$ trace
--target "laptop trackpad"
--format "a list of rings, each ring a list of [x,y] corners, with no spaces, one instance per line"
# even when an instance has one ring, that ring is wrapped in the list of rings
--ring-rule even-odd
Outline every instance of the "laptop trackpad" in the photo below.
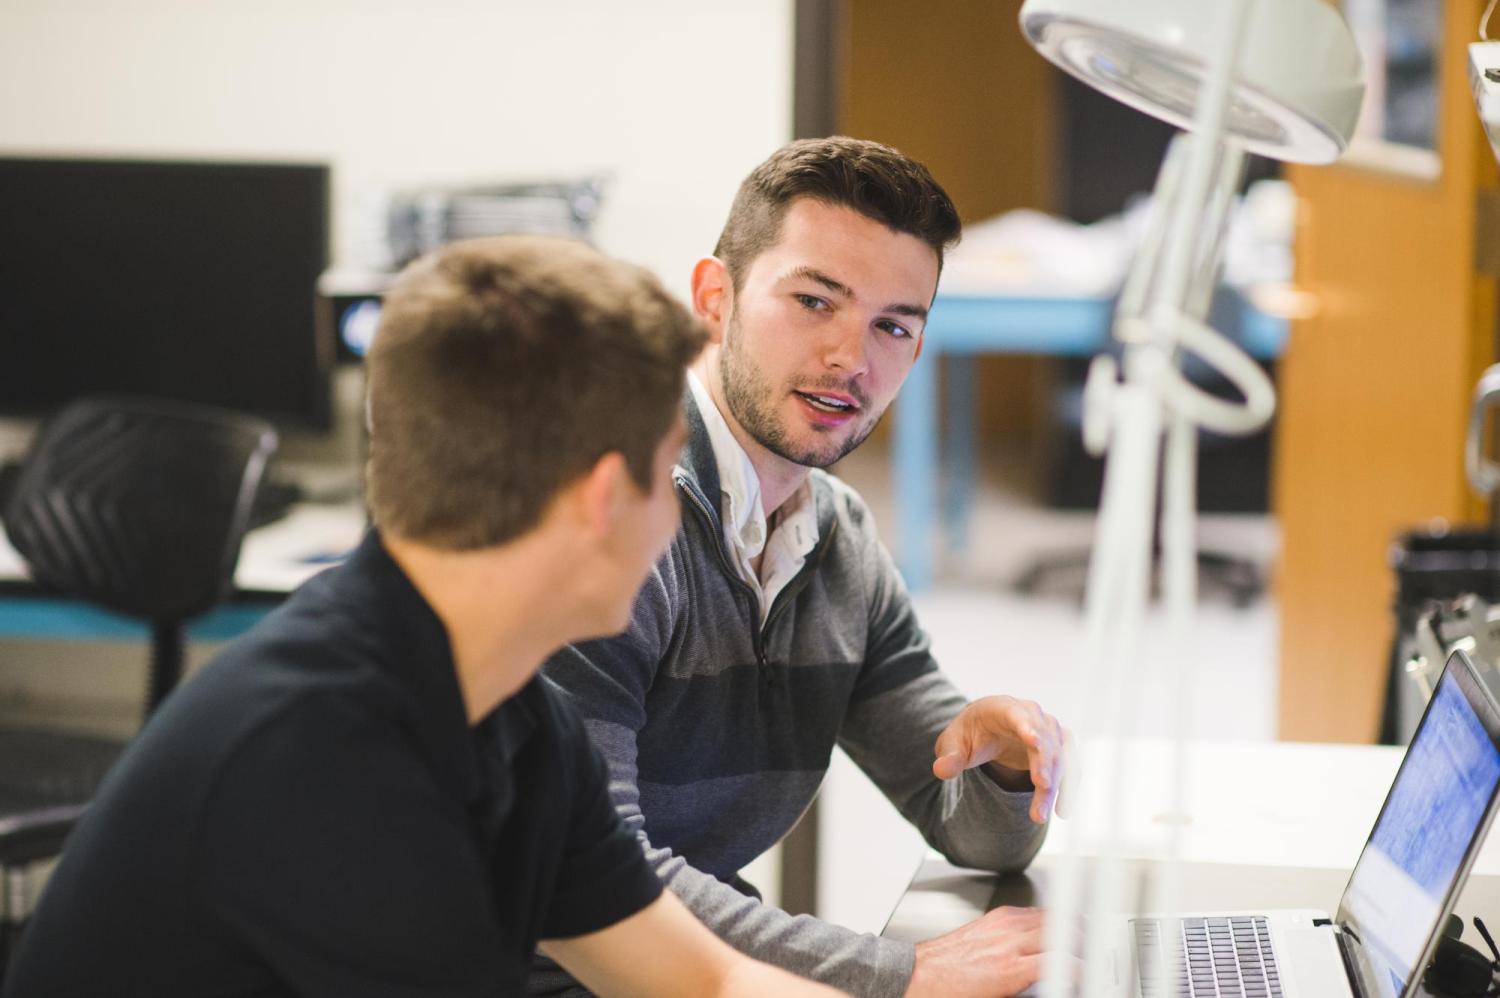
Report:
[[[1353,998],[1335,935],[1331,928],[1325,926],[1317,928],[1289,928],[1278,933],[1279,954],[1278,961],[1282,966],[1287,998]]]

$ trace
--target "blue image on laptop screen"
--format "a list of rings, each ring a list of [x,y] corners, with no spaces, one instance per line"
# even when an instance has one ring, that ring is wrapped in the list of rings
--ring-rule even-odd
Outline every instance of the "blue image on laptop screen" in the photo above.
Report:
[[[1444,674],[1427,713],[1411,745],[1369,841],[1351,877],[1342,908],[1376,970],[1375,984],[1382,995],[1398,996],[1415,971],[1478,828],[1500,778],[1500,755],[1449,668]]]

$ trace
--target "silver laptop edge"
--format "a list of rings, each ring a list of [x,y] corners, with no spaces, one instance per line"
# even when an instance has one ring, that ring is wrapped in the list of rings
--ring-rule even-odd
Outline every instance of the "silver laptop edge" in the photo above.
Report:
[[[1385,993],[1373,978],[1377,971],[1361,936],[1359,921],[1351,917],[1351,893],[1362,862],[1370,850],[1375,836],[1411,756],[1411,751],[1424,729],[1437,701],[1443,678],[1450,674],[1483,726],[1492,746],[1500,747],[1500,702],[1470,657],[1460,648],[1450,656],[1412,738],[1345,889],[1334,919],[1354,992],[1363,998],[1377,998]],[[1396,998],[1412,998],[1420,989],[1423,973],[1437,946],[1444,923],[1456,904],[1494,819],[1500,794],[1500,783],[1491,788],[1479,820],[1450,879],[1418,959],[1407,971],[1407,980]]]
[[[1310,954],[1318,961],[1340,960],[1352,994],[1359,998],[1411,998],[1419,993],[1423,972],[1436,947],[1444,923],[1456,903],[1500,805],[1500,701],[1468,655],[1459,650],[1450,655],[1348,879],[1335,918],[1309,911],[1216,912],[1210,917],[1258,915],[1271,919],[1273,939],[1281,942],[1276,957],[1288,995],[1309,993],[1296,984],[1292,968]],[[1389,962],[1376,954],[1378,947],[1395,956],[1389,941],[1380,937],[1373,920],[1363,918],[1359,909],[1390,898],[1393,873],[1410,881],[1409,885],[1395,884],[1400,891],[1415,886],[1426,901],[1434,900],[1410,870],[1374,843],[1399,789],[1409,791],[1400,806],[1411,805],[1410,787],[1423,784],[1403,784],[1408,768],[1450,675],[1464,702],[1478,720],[1495,758],[1484,760],[1490,768],[1489,792],[1460,858],[1450,874],[1445,863],[1436,871],[1448,879],[1416,960],[1408,967],[1404,959]],[[1445,743],[1434,733],[1424,745],[1419,765],[1430,765]],[[1133,938],[1125,966],[1130,967],[1131,995],[1139,995]],[[1337,945],[1307,945],[1309,933],[1326,933]],[[1186,912],[1145,918],[1188,919],[1204,917],[1208,913]],[[1386,981],[1391,973],[1406,975],[1399,991]],[[1340,976],[1340,970],[1330,965],[1319,977]],[[1359,890],[1379,887],[1362,903]],[[1397,825],[1393,832],[1414,831],[1413,827]],[[1296,955],[1279,951],[1295,943]],[[1455,781],[1465,775],[1451,770]]]

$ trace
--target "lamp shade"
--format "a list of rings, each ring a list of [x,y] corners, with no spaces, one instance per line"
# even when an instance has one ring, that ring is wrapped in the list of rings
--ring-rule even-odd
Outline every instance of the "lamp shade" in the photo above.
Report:
[[[1352,35],[1336,9],[1324,0],[1245,0],[1251,4],[1239,50],[1226,123],[1228,135],[1254,153],[1282,160],[1313,163],[1333,162],[1345,150],[1357,121],[1364,90],[1361,59]],[[1178,127],[1191,130],[1199,91],[1221,41],[1220,19],[1227,15],[1223,0],[1025,0],[1019,17],[1026,38],[1051,62],[1109,96]]]

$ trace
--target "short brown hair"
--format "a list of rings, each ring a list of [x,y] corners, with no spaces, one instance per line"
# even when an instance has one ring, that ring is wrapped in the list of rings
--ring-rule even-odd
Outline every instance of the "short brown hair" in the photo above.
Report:
[[[776,151],[748,175],[739,188],[713,254],[725,263],[736,291],[752,261],[778,240],[782,221],[789,206],[801,197],[853,210],[898,232],[915,236],[934,249],[940,269],[945,249],[958,240],[962,226],[955,206],[924,165],[888,146],[872,141],[836,136],[794,141]]]
[[[409,265],[385,298],[379,328],[367,360],[370,448],[367,475],[368,502],[376,525],[401,537],[449,550],[481,548],[506,542],[536,525],[555,493],[610,452],[621,452],[636,483],[649,492],[655,453],[670,428],[684,388],[685,369],[702,347],[707,332],[646,270],[609,258],[579,241],[535,236],[508,236],[454,243]]]

